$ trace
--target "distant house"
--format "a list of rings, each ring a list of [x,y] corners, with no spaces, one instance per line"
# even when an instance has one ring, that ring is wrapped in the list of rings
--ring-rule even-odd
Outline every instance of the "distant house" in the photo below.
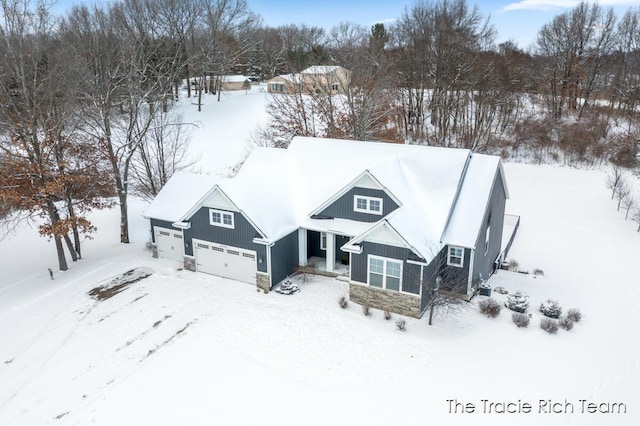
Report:
[[[351,72],[340,66],[312,66],[296,74],[279,75],[267,81],[267,91],[270,93],[295,93],[301,91],[307,94],[318,94],[322,93],[337,94],[345,93],[351,82]]]
[[[242,90],[246,90],[251,89],[251,82],[250,78],[243,75],[225,75],[217,77],[215,80],[218,85],[220,91],[225,91]]]
[[[287,94],[296,93],[301,90],[301,74],[286,74],[277,76],[271,79],[266,82],[267,86],[267,91],[270,93]]]
[[[351,301],[410,316],[420,317],[428,307],[431,289],[437,282],[442,288],[469,298],[476,292],[480,283],[494,272],[500,256],[505,205],[508,193],[500,157],[473,153],[469,150],[343,140],[296,137],[287,149],[255,148],[234,178],[225,179],[181,173],[173,176],[144,213],[150,221],[154,249],[157,256],[174,259],[189,269],[254,284],[267,291],[300,268],[337,276],[348,282]]]

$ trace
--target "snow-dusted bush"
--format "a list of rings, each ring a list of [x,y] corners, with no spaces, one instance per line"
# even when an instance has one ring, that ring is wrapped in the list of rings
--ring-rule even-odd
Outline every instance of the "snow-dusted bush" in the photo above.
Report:
[[[567,331],[572,329],[574,324],[573,320],[565,316],[564,316],[559,319],[559,326]]]
[[[540,305],[540,312],[544,315],[550,318],[559,318],[562,313],[562,309],[558,302],[551,299],[548,299]]]
[[[514,293],[509,295],[505,306],[509,309],[516,312],[523,313],[528,309],[529,305],[529,297],[518,290]]]
[[[364,315],[366,316],[370,316],[371,314],[370,306],[368,304],[364,304],[363,306],[362,304],[362,310]]]
[[[384,313],[384,319],[386,320],[390,320],[392,316],[390,312],[385,310]]]
[[[499,315],[501,309],[501,305],[493,298],[489,298],[480,301],[478,305],[481,313],[489,317],[495,317]]]
[[[528,327],[530,320],[530,319],[529,315],[523,313],[515,312],[512,315],[512,319],[516,326],[520,328],[524,328]]]
[[[582,314],[580,310],[576,308],[573,308],[568,310],[566,316],[570,319],[575,323],[579,322],[582,318]]]
[[[540,323],[540,327],[544,330],[551,334],[553,334],[557,333],[558,329],[558,322],[549,318],[543,318]]]
[[[496,293],[503,294],[508,294],[508,292],[504,287],[500,286],[497,286],[499,287],[495,287],[494,290]]]
[[[538,268],[534,268],[532,272],[534,276],[544,276],[544,271]]]
[[[342,309],[344,309],[348,307],[348,300],[346,296],[341,296],[338,301],[339,305]]]
[[[508,270],[511,271],[518,271],[519,267],[519,263],[514,259],[511,259],[508,263]]]
[[[396,327],[398,330],[403,332],[406,331],[406,322],[404,319],[400,319],[396,321]]]

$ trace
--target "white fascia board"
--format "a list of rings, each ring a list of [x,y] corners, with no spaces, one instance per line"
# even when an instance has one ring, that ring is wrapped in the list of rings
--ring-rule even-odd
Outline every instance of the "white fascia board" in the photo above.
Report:
[[[361,254],[363,250],[361,246],[354,244],[347,243],[341,247],[340,246],[340,250],[351,253],[357,254]]]
[[[501,175],[503,186],[503,187],[505,193],[506,199],[510,199],[510,197],[506,179],[506,175],[504,169],[502,160],[500,158],[499,163],[499,172]]]
[[[390,231],[395,234],[395,236],[401,240],[406,247],[424,259],[424,255],[408,242],[406,240],[388,221],[386,218],[376,223],[375,225],[365,231],[348,242],[349,245],[354,245],[364,241],[367,236],[376,231],[383,226],[387,226]],[[396,212],[392,212],[388,217],[394,214]]]
[[[179,221],[181,222],[176,222],[172,223],[172,227],[173,226],[180,229],[186,230],[191,228],[191,223],[189,222],[185,222]]]

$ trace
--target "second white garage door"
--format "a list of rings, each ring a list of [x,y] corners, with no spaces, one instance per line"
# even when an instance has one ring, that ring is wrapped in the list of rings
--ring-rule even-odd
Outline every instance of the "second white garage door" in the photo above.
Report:
[[[227,246],[200,240],[193,240],[197,269],[198,271],[253,284],[256,282],[256,271],[257,267],[256,256],[256,252],[235,247]]]

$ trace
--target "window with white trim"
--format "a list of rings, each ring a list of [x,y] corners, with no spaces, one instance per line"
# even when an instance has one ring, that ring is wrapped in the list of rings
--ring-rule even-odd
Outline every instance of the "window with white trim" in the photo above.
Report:
[[[364,213],[383,215],[383,199],[381,198],[362,196],[358,195],[354,195],[354,211]]]
[[[402,261],[369,255],[368,260],[368,284],[374,287],[383,288],[389,290],[400,291],[402,276]]]
[[[488,225],[486,229],[485,240],[485,250],[484,254],[486,255],[488,253],[490,236],[490,225]]]
[[[320,243],[320,249],[322,250],[326,250],[327,244],[327,235],[325,232],[321,232]]]
[[[209,209],[210,221],[210,225],[228,228],[234,229],[234,217],[233,212],[228,212],[219,210]]]
[[[459,247],[451,246],[448,250],[447,264],[451,266],[463,267],[464,255],[464,248]]]

